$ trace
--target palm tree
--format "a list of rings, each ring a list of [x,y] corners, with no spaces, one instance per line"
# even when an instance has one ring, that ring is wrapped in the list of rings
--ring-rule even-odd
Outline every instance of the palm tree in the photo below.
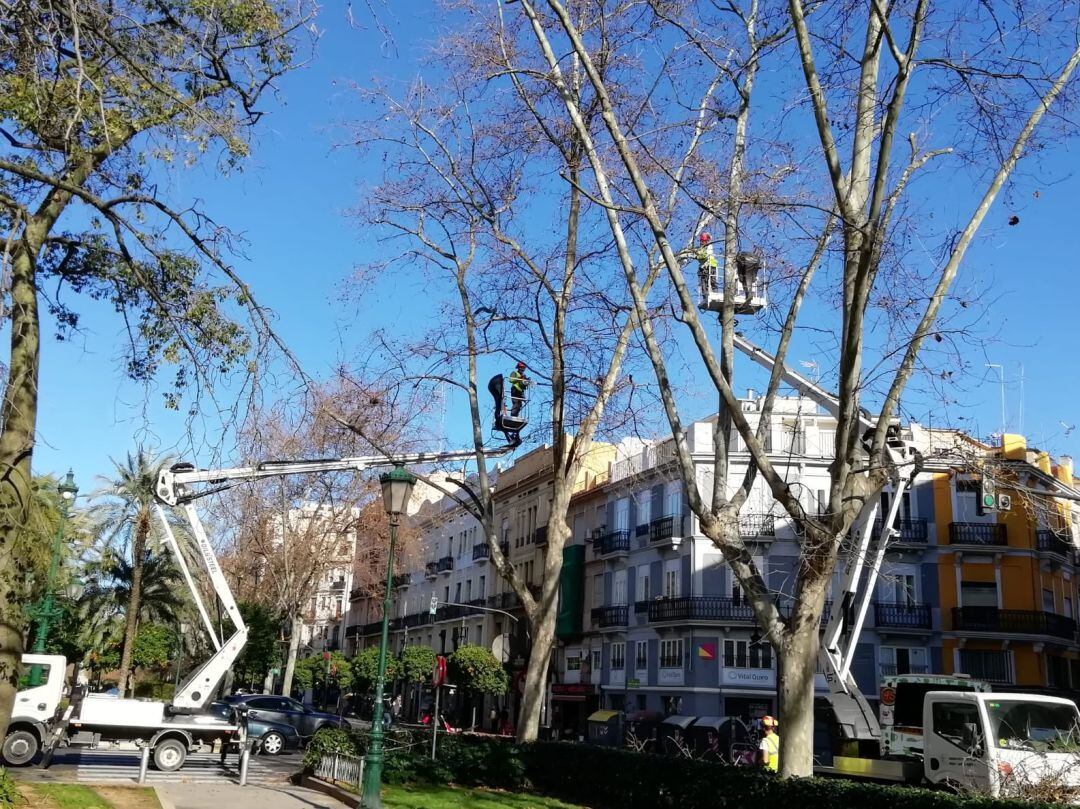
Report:
[[[130,583],[127,593],[122,653],[119,672],[119,688],[122,694],[127,695],[131,670],[131,655],[143,601],[143,578],[148,556],[148,544],[152,529],[152,510],[155,499],[155,487],[159,471],[166,462],[165,458],[156,458],[140,447],[133,456],[129,451],[124,464],[113,460],[115,476],[100,493],[110,499],[96,509],[104,540],[109,544],[128,551],[130,558]]]

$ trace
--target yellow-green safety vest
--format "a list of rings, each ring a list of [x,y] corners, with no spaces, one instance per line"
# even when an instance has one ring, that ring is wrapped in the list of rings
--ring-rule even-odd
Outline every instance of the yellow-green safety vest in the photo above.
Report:
[[[762,738],[762,742],[766,747],[767,752],[766,759],[766,767],[774,772],[778,771],[779,757],[779,736],[775,733],[771,735],[766,735]]]

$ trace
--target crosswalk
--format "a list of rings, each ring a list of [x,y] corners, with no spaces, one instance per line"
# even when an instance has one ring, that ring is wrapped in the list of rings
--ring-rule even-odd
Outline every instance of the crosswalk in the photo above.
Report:
[[[56,752],[51,770],[64,770],[68,772],[74,767],[76,781],[91,783],[128,783],[137,781],[141,759],[138,752],[86,750],[74,751],[66,750]],[[230,754],[226,767],[222,767],[219,756],[212,753],[195,753],[189,755],[183,767],[175,772],[161,772],[150,767],[147,772],[147,784],[175,783],[206,783],[239,782],[239,763],[236,754]],[[265,756],[252,756],[249,761],[248,783],[265,785],[284,783],[296,767],[272,766]]]

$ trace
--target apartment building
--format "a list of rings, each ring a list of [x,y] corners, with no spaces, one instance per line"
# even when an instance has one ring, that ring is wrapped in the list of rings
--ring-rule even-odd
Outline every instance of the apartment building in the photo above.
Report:
[[[420,643],[447,655],[463,644],[485,645],[493,650],[507,666],[514,684],[509,699],[499,704],[516,716],[530,649],[528,626],[519,598],[491,563],[490,550],[479,523],[451,497],[434,497],[411,517],[426,550],[422,568],[401,571],[394,579],[395,590],[391,626],[391,649],[397,651],[408,643]],[[494,517],[502,550],[530,589],[539,594],[547,552],[547,530],[553,484],[550,446],[543,446],[521,456],[509,468],[492,470],[491,483],[495,494]],[[381,628],[382,594],[353,593],[354,620],[345,632],[349,652],[377,643]],[[583,465],[576,488],[584,489],[606,473],[615,448],[600,442],[594,445]],[[568,554],[581,557],[582,548]]]
[[[1029,448],[1023,436],[1006,434],[995,448],[965,437],[937,435],[936,456],[953,461],[932,468],[936,520],[931,535],[938,544],[939,583],[938,599],[944,619],[941,646],[941,671],[962,672],[1001,685],[1072,692],[1080,688],[1080,650],[1077,633],[1077,581],[1078,513],[1073,499],[1078,495],[1071,457],[1053,461],[1046,452]],[[997,491],[1012,500],[1010,510],[982,510],[978,503],[983,476],[993,478]]]

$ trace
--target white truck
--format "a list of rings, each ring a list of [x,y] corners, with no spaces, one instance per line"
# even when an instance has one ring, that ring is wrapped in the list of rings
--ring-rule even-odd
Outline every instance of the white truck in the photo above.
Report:
[[[1065,788],[1080,787],[1080,714],[1075,703],[1064,698],[1024,693],[995,693],[987,685],[962,675],[901,675],[885,679],[880,696],[880,720],[852,676],[852,665],[864,622],[875,593],[877,577],[892,540],[900,534],[895,527],[904,492],[921,469],[923,461],[914,447],[893,427],[885,450],[892,468],[893,490],[878,538],[873,530],[879,507],[875,497],[855,529],[840,590],[821,640],[820,664],[830,691],[828,702],[830,731],[827,755],[815,771],[824,774],[909,783],[927,783],[999,796],[1038,781],[1054,781]],[[837,416],[839,400],[814,383],[785,367],[780,369],[784,382]],[[775,367],[776,359],[736,333],[734,346],[769,371]],[[875,426],[870,416],[862,416],[863,427],[869,430]]]
[[[47,767],[56,748],[70,746],[137,749],[150,747],[154,767],[168,772],[181,768],[189,753],[215,744],[246,741],[246,725],[242,713],[231,722],[205,711],[223,678],[244,647],[248,632],[193,501],[245,481],[294,474],[308,474],[332,471],[360,471],[383,466],[475,460],[477,452],[470,451],[292,461],[270,461],[247,467],[201,470],[183,462],[161,472],[157,484],[155,509],[160,522],[162,542],[171,552],[216,652],[184,680],[170,702],[146,699],[127,699],[107,694],[88,694],[77,688],[68,706],[61,710],[67,661],[63,656],[23,655],[24,666],[39,666],[45,672],[43,684],[19,691],[2,749],[3,760],[14,766],[29,764],[43,750],[42,765]],[[219,638],[164,508],[181,507],[185,512],[195,553],[216,596],[235,628],[230,638]],[[486,451],[487,457],[496,457],[512,450],[511,445]]]

